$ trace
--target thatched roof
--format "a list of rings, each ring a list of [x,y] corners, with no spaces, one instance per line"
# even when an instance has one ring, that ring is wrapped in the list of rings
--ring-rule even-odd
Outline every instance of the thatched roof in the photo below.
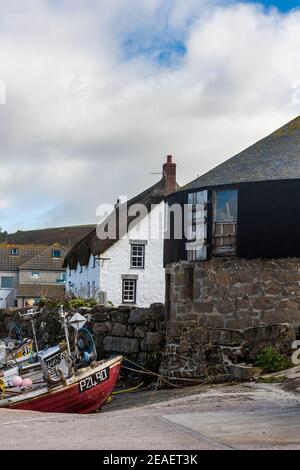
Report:
[[[248,182],[291,179],[300,178],[300,116],[299,116],[268,136],[264,138],[240,153],[229,159],[193,181],[181,188],[181,190],[222,185],[227,184],[234,184],[244,182]]]
[[[108,239],[102,240],[97,237],[96,227],[72,248],[67,255],[64,262],[64,267],[68,267],[72,269],[76,268],[79,261],[81,266],[88,265],[90,255],[99,256],[116,243],[124,234],[120,233],[118,222],[118,212],[122,206],[122,205],[118,207],[102,222],[100,227],[104,230],[110,222],[116,219],[117,223],[116,231],[117,235],[116,239]],[[143,204],[150,214],[152,204],[158,204],[163,201],[167,193],[166,184],[166,178],[163,177],[160,181],[127,202],[128,209],[135,204]],[[139,213],[134,217],[127,217],[127,231],[129,224],[132,228],[134,225],[134,220],[138,221]]]

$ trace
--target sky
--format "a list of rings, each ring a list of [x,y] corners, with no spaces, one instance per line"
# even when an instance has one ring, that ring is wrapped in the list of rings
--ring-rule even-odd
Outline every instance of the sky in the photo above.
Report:
[[[177,165],[177,181],[184,185],[300,114],[300,2],[285,0],[257,2],[228,0],[51,0],[0,0],[0,104],[0,228],[10,231],[97,222],[96,209],[100,203],[114,203],[119,196],[131,197],[155,183],[167,154],[172,154]]]

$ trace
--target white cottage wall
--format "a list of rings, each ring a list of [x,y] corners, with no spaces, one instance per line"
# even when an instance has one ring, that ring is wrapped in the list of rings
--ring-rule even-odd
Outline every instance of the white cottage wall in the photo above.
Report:
[[[101,258],[109,258],[101,262],[100,273],[100,281],[101,291],[107,291],[107,300],[112,302],[116,305],[122,304],[122,278],[128,276],[137,276],[136,304],[140,307],[148,307],[151,303],[158,302],[164,303],[165,297],[165,271],[163,265],[163,252],[164,202],[154,208],[148,216],[144,217],[136,227],[128,231],[127,236],[117,242],[104,253],[101,254]],[[145,248],[145,268],[131,268],[131,242],[146,241]]]
[[[99,270],[100,271],[99,261],[96,261],[94,266],[94,257],[90,256],[88,265],[81,267],[79,262],[76,269],[69,270],[69,268],[67,269],[66,288],[66,292],[72,292],[80,296],[85,298],[89,297],[88,292],[88,284],[90,281],[90,296],[95,296],[93,293],[93,286],[95,286],[95,292],[96,296],[99,292],[100,288],[99,282],[100,280]]]
[[[107,300],[116,305],[122,304],[122,287],[123,277],[135,276],[137,281],[136,296],[136,304],[140,307],[148,307],[151,303],[158,302],[164,303],[165,297],[165,271],[163,265],[163,252],[164,206],[163,202],[158,205],[134,227],[130,229],[125,237],[119,240],[104,253],[99,256],[94,268],[93,256],[91,256],[88,265],[80,267],[79,263],[75,270],[67,270],[67,275],[66,290],[74,293],[85,298],[89,297],[88,292],[88,283],[90,282],[91,295],[93,282],[95,282],[96,294],[104,290],[107,294]],[[145,243],[145,268],[131,268],[131,245],[132,241]]]

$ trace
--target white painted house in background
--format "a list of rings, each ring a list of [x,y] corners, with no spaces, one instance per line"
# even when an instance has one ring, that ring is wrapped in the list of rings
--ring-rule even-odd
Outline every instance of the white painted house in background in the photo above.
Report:
[[[164,224],[164,197],[177,189],[176,176],[176,164],[172,162],[172,156],[168,156],[167,161],[163,166],[163,178],[153,186],[127,202],[128,214],[125,233],[121,233],[117,225],[117,238],[113,240],[99,240],[96,228],[72,248],[65,260],[65,266],[67,270],[66,290],[71,294],[86,298],[97,298],[104,302],[108,301],[115,305],[130,304],[142,307],[148,307],[151,303],[158,302],[165,303],[165,271],[163,266]],[[138,213],[134,218],[130,212],[135,204],[143,204],[147,209],[147,214],[142,216]],[[115,209],[100,226],[104,227],[118,215],[124,204],[118,204]]]

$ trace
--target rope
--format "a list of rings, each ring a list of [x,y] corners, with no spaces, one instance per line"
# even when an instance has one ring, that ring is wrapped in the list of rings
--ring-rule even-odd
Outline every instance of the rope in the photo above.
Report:
[[[189,382],[201,384],[199,383],[205,383],[206,381],[198,379],[181,378],[177,377],[166,377],[160,374],[155,373],[138,364],[130,360],[126,357],[124,355],[124,359],[134,365],[138,367],[144,371],[148,372],[149,375],[154,375],[163,380],[166,381],[166,379],[171,380],[187,381]],[[143,371],[138,371],[134,369],[131,369],[125,366],[121,367],[126,368],[135,372],[143,373],[141,372]],[[173,386],[176,384],[169,384]]]
[[[116,394],[131,392],[137,389],[143,385],[144,383],[145,382],[141,382],[140,384],[135,387],[130,388],[128,389],[115,392],[112,392],[111,396],[112,395],[118,395]]]
[[[0,398],[1,400],[5,398],[5,385],[3,380],[1,378],[0,381],[0,388],[1,396]]]
[[[143,374],[150,375],[157,377],[165,382],[170,385],[173,386],[180,388],[181,388],[181,386],[174,384],[173,384],[169,382],[161,376],[160,375],[150,371],[149,372],[138,370],[131,368],[127,367],[123,365],[122,367],[126,369],[134,372]]]

